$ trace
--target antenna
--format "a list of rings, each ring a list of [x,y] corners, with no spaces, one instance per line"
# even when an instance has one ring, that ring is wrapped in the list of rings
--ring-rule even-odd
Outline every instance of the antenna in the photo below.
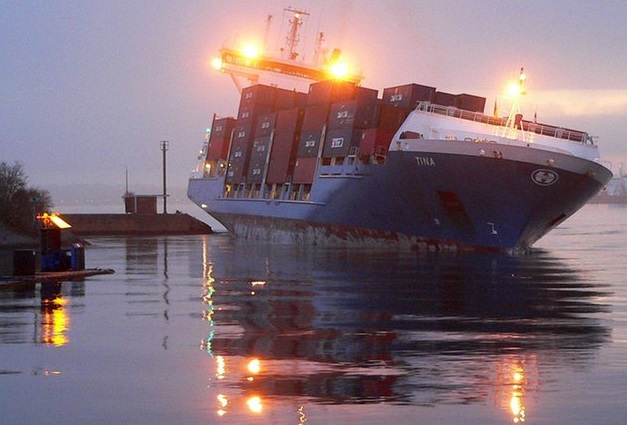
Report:
[[[289,13],[293,13],[293,17],[289,20],[290,28],[287,35],[286,40],[286,45],[287,45],[289,54],[288,57],[289,60],[296,60],[299,54],[296,50],[296,46],[297,46],[300,40],[299,35],[300,28],[303,22],[303,17],[311,15],[307,12],[292,8],[293,7],[288,7],[283,10]]]
[[[273,15],[269,14],[267,17],[266,22],[266,27],[264,37],[263,48],[264,54],[267,50],[268,40],[271,24],[271,20],[272,22]]]

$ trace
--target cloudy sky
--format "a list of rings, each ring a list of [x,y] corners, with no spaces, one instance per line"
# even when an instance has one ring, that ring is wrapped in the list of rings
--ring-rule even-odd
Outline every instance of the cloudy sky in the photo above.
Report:
[[[475,0],[317,0],[264,1],[222,0],[82,0],[68,1],[2,0],[0,4],[0,161],[23,163],[31,184],[42,188],[73,184],[112,184],[124,188],[125,172],[128,168],[131,185],[161,186],[161,140],[168,140],[168,184],[184,187],[213,114],[235,115],[239,96],[229,77],[211,70],[210,59],[224,43],[263,37],[267,14],[274,15],[269,40],[275,44],[285,39],[284,7],[291,5],[311,12],[303,32],[302,48],[314,48],[305,42],[323,30],[328,48],[340,47],[347,58],[358,64],[365,77],[362,85],[376,89],[413,82],[435,86],[444,91],[470,93],[488,97],[488,109],[523,65],[528,76],[525,112],[529,117],[537,110],[538,120],[587,131],[598,138],[604,156],[615,164],[627,160],[627,142],[622,139],[627,126],[627,5],[623,0]]]

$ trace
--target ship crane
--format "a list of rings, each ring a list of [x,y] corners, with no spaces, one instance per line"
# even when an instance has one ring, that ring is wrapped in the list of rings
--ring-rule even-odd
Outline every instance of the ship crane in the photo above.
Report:
[[[308,12],[289,7],[283,10],[290,15],[289,26],[285,40],[285,47],[280,49],[281,55],[277,57],[267,54],[252,46],[247,46],[239,48],[229,47],[223,47],[219,52],[219,56],[212,60],[212,66],[217,70],[229,75],[240,93],[245,86],[259,84],[261,76],[276,77],[286,77],[292,84],[306,87],[312,82],[333,79],[343,80],[359,84],[363,77],[358,72],[351,72],[347,65],[343,63],[340,57],[341,53],[340,49],[334,49],[330,58],[320,61],[321,47],[324,36],[320,33],[317,40],[313,63],[305,63],[297,49],[300,39],[300,31],[305,19],[309,16]],[[266,22],[266,29],[263,42],[267,42],[272,16],[269,15]]]

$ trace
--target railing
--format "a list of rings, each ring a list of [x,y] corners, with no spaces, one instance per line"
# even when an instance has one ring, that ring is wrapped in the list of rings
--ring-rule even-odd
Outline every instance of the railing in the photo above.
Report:
[[[429,102],[419,102],[416,109],[421,111],[458,118],[475,122],[504,127],[506,127],[507,122],[507,118],[498,118],[479,112],[475,112],[461,109],[454,107],[450,107],[433,104]],[[521,120],[519,129],[528,132],[550,137],[567,140],[579,143],[588,143],[593,144],[592,138],[585,132],[536,123],[529,121]]]

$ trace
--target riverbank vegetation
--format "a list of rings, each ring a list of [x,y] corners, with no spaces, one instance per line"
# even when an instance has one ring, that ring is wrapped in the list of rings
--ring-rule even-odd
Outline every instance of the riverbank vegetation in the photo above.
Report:
[[[0,166],[0,224],[25,234],[34,234],[37,232],[36,219],[37,214],[50,210],[53,206],[52,199],[48,191],[29,186],[27,177],[21,163],[17,162],[10,164],[1,161]]]

